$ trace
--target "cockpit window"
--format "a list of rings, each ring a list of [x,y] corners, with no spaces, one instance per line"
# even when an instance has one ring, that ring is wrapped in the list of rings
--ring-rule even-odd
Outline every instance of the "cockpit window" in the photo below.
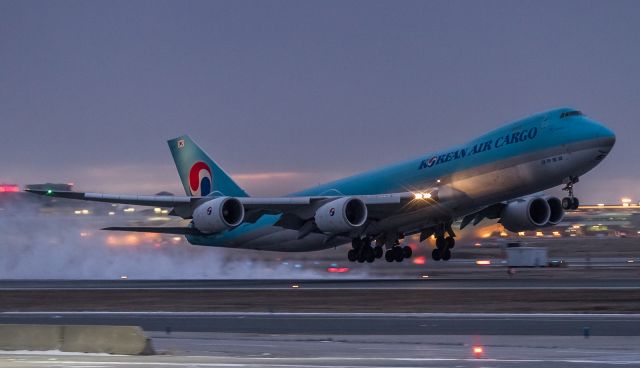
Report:
[[[570,111],[561,113],[560,118],[561,119],[572,116],[581,116],[584,114],[580,111],[574,110],[576,111]]]

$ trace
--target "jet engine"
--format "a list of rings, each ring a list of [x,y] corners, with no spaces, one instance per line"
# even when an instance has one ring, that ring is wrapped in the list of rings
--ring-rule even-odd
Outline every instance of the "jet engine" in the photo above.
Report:
[[[500,222],[507,230],[514,232],[519,232],[529,230],[533,230],[547,225],[550,221],[552,213],[549,202],[545,198],[537,197],[529,197],[508,204],[502,211]]]
[[[326,233],[342,233],[350,231],[363,225],[367,219],[368,213],[365,203],[360,199],[353,197],[345,197],[330,202],[323,205],[315,212],[315,223],[319,230]]]
[[[550,208],[550,217],[547,226],[551,226],[556,225],[561,222],[564,218],[565,212],[562,206],[562,202],[559,198],[550,196],[545,198]]]
[[[193,213],[193,224],[198,231],[207,234],[211,234],[221,232],[240,225],[244,219],[244,207],[238,199],[230,197],[217,197],[198,206]]]

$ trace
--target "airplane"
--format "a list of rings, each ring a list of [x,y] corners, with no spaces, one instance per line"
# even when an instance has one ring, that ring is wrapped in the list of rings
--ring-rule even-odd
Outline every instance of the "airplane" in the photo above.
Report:
[[[370,263],[383,257],[389,262],[400,262],[413,256],[411,248],[400,244],[405,237],[418,234],[421,242],[435,235],[436,245],[432,252],[433,260],[449,260],[455,244],[454,222],[461,220],[460,229],[487,219],[497,219],[507,230],[518,232],[553,226],[562,221],[566,210],[577,210],[580,203],[573,190],[580,177],[595,167],[608,155],[615,143],[615,134],[602,124],[571,108],[559,108],[530,116],[505,125],[464,144],[303,190],[281,197],[251,197],[187,135],[169,140],[168,144],[185,190],[186,196],[113,195],[109,194],[46,190],[26,190],[41,195],[122,204],[172,208],[171,215],[191,220],[187,227],[108,227],[103,230],[150,232],[183,235],[193,245],[287,252],[315,251],[352,243],[346,255],[350,262]],[[546,195],[543,191],[561,185],[568,195],[562,199]]]

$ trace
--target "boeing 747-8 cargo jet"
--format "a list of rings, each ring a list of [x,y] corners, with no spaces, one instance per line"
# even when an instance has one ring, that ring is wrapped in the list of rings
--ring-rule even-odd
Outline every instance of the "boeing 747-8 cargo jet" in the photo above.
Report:
[[[167,141],[187,196],[145,196],[29,190],[42,195],[123,204],[173,208],[170,214],[191,220],[189,227],[110,227],[105,230],[114,230],[182,234],[192,244],[209,246],[292,252],[312,251],[333,247],[350,242],[352,246],[348,253],[349,261],[370,262],[383,257],[390,262],[411,258],[411,248],[399,245],[404,237],[419,233],[421,242],[434,234],[437,244],[432,254],[434,260],[449,260],[455,244],[455,235],[452,224],[462,218],[460,228],[488,219],[497,219],[508,230],[518,232],[556,225],[563,219],[564,211],[578,208],[579,203],[572,190],[579,177],[597,166],[611,150],[615,142],[615,134],[603,125],[570,108],[562,108],[537,114],[506,125],[462,145],[314,187],[281,197],[251,197],[187,135]],[[540,192],[563,184],[568,196],[562,199],[546,195]]]

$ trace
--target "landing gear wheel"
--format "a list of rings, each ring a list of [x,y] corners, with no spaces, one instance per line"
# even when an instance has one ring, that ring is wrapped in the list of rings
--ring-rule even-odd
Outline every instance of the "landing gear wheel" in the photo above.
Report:
[[[375,260],[375,256],[372,254],[371,254],[367,256],[366,261],[368,263],[373,263]]]
[[[569,177],[569,181],[566,185],[562,190],[567,191],[569,196],[562,199],[562,206],[564,210],[577,210],[579,207],[579,200],[574,196],[573,189],[574,184],[579,183],[579,177]]]
[[[455,245],[455,238],[451,237],[447,237],[445,240],[446,244],[446,248],[449,249],[453,249]]]
[[[442,260],[444,261],[448,261],[451,257],[451,251],[448,249],[447,248],[444,252],[444,254],[442,256]]]
[[[382,258],[384,252],[381,246],[378,246],[374,248],[374,255],[376,259],[378,259]]]
[[[348,260],[351,262],[355,262],[357,259],[358,258],[357,253],[354,249],[352,249],[348,251]]]
[[[444,237],[442,236],[440,236],[436,238],[436,246],[438,249],[442,249],[442,248],[446,247],[446,241]]]
[[[365,255],[365,259],[367,263],[373,263],[375,260],[375,256],[374,249],[369,246],[366,246],[363,252]]]
[[[408,259],[411,258],[412,254],[412,248],[408,246],[403,246],[402,249],[403,257]]]
[[[385,260],[388,262],[393,262],[395,259],[394,255],[392,250],[388,250],[385,254]]]
[[[432,254],[432,259],[435,261],[439,261],[441,258],[441,254],[440,249],[439,249],[435,248],[437,249],[433,249]]]
[[[403,252],[401,247],[397,246],[394,246],[392,249],[394,257],[394,260],[397,262],[402,262],[404,258]]]
[[[573,210],[577,210],[579,207],[579,201],[577,197],[573,197],[572,200],[571,209]]]

